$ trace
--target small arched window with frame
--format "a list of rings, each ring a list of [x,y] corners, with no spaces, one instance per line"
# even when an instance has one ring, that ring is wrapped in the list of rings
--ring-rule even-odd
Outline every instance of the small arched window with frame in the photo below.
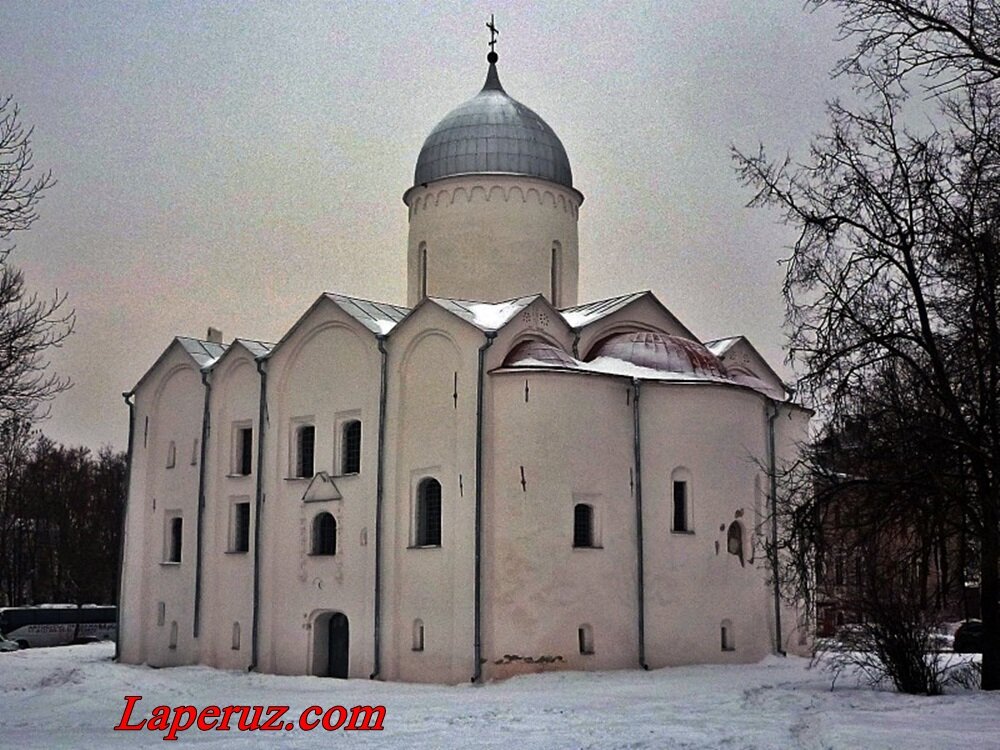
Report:
[[[728,526],[727,537],[727,551],[732,555],[737,556],[742,566],[745,565],[744,552],[744,534],[742,524],[738,521],[734,521]]]
[[[420,481],[417,488],[414,545],[418,547],[424,547],[441,546],[442,532],[442,490],[440,482],[432,477],[426,477]]]
[[[671,531],[678,533],[693,533],[691,490],[691,476],[690,471],[682,467],[674,469],[671,475]]]
[[[336,554],[337,548],[337,525],[336,520],[330,512],[321,512],[314,517],[312,527],[312,537],[311,554],[317,556],[331,556]]]
[[[419,280],[420,298],[421,300],[427,297],[427,293],[428,285],[427,281],[428,273],[428,252],[426,242],[421,242],[418,247],[419,259]]]
[[[583,503],[579,503],[574,506],[573,527],[573,548],[592,548],[597,546],[596,541],[594,517],[594,510],[593,506]]]
[[[553,307],[559,308],[562,302],[560,292],[562,277],[562,247],[560,242],[557,240],[552,243],[550,266],[550,301]]]

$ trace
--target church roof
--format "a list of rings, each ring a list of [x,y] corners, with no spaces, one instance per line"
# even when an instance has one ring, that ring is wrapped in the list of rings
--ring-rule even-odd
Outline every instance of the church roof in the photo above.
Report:
[[[176,340],[192,358],[198,364],[199,368],[210,365],[217,359],[223,355],[228,347],[224,344],[187,337],[177,336]]]
[[[410,312],[410,308],[328,292],[324,295],[335,302],[341,309],[375,334],[386,334]]]
[[[730,337],[713,340],[705,342],[705,346],[715,355],[721,357],[741,339],[744,338],[741,336]]]
[[[579,328],[596,321],[621,309],[630,303],[650,293],[645,291],[633,293],[595,301],[561,310],[561,314],[570,327]]]
[[[437,124],[425,141],[418,157],[414,175],[414,185],[421,185],[447,177],[470,174],[510,174],[536,177],[572,188],[572,173],[569,160],[561,141],[549,125],[534,111],[509,96],[501,85],[495,64],[491,62],[484,86],[476,96],[454,109]]]
[[[541,295],[535,294],[496,303],[491,303],[435,297],[427,297],[429,301],[441,307],[484,331],[497,331]]]
[[[202,370],[211,370],[215,369],[226,355],[230,355],[239,348],[246,350],[254,359],[258,359],[266,357],[274,347],[275,345],[271,343],[250,339],[236,338],[226,348],[224,353],[206,364],[202,365]]]
[[[657,332],[643,331],[630,331],[616,334],[603,341],[596,350],[590,361],[616,360],[655,371],[709,379],[731,380],[724,364],[703,345],[690,339]]]
[[[176,336],[164,350],[152,365],[148,368],[131,389],[130,393],[135,393],[140,387],[157,369],[173,348],[179,346],[193,361],[199,370],[211,365],[226,352],[228,347],[224,344],[182,336]]]

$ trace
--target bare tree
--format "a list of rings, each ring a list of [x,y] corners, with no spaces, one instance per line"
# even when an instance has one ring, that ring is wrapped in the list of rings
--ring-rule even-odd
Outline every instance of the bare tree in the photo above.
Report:
[[[928,77],[932,89],[944,90],[957,84],[1000,79],[1000,53],[997,48],[1000,37],[1000,9],[994,0],[809,0],[812,7],[835,6],[842,12],[840,27],[844,38],[858,41],[854,53],[841,61],[837,70],[848,73],[869,72],[875,66],[882,74],[898,79],[917,71]]]
[[[50,299],[42,299],[26,290],[23,273],[9,264],[9,255],[13,249],[12,238],[16,233],[28,230],[38,217],[37,209],[45,191],[54,184],[50,171],[35,177],[31,144],[32,131],[21,123],[18,109],[10,97],[0,99],[0,420],[25,418],[33,420],[44,416],[44,405],[71,385],[69,380],[49,372],[48,353],[63,342],[71,333],[75,322],[74,312],[66,309],[66,296],[58,292]]]
[[[791,358],[805,370],[800,385],[830,421],[849,415],[888,420],[896,439],[912,444],[924,466],[902,460],[891,472],[878,458],[879,442],[867,441],[862,482],[888,486],[899,531],[911,530],[927,504],[931,517],[951,517],[973,540],[965,548],[977,554],[984,630],[983,689],[1000,689],[1000,318],[1000,106],[996,82],[1000,75],[1000,11],[996,3],[875,0],[820,0],[812,4],[840,7],[844,34],[859,40],[854,54],[839,66],[868,97],[865,109],[831,103],[829,132],[815,139],[807,162],[769,161],[762,147],[756,154],[734,153],[742,180],[757,191],[751,205],[774,206],[799,233],[788,262],[785,285]],[[930,133],[908,130],[900,114],[914,73],[941,107]],[[815,508],[805,505],[788,521],[816,525]],[[788,543],[808,552],[812,541],[804,530]],[[804,554],[798,564],[802,583],[812,576]]]

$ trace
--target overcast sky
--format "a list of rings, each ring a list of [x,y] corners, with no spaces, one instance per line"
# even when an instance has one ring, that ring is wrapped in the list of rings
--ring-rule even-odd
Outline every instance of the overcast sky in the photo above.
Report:
[[[772,213],[743,208],[751,194],[737,183],[729,153],[731,143],[751,151],[761,141],[775,154],[804,154],[810,136],[825,125],[824,103],[844,87],[828,73],[847,47],[837,42],[834,14],[805,12],[797,0],[674,0],[670,2],[255,3],[6,1],[0,4],[0,92],[13,94],[34,134],[35,163],[53,171],[59,182],[46,196],[37,225],[18,239],[14,256],[35,291],[67,291],[78,316],[76,332],[52,361],[76,386],[56,400],[44,431],[62,443],[126,447],[127,411],[120,394],[130,389],[176,334],[202,337],[211,324],[234,336],[276,341],[323,290],[405,303],[406,210],[402,202],[423,139],[447,112],[479,91],[485,76],[489,13],[497,14],[501,79],[508,93],[538,112],[561,137],[572,163],[575,185],[586,197],[580,216],[581,301],[649,288],[702,339],[743,333],[775,364],[783,360],[781,268],[777,265],[792,237]]]

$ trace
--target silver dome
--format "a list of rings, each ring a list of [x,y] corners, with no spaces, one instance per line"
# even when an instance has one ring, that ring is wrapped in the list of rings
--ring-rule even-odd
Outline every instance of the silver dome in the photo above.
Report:
[[[450,112],[432,131],[422,146],[415,169],[414,184],[419,185],[455,175],[493,173],[528,175],[572,187],[572,174],[569,160],[561,141],[548,124],[532,110],[509,96],[501,86],[495,64],[491,63],[485,84],[479,94]]]

